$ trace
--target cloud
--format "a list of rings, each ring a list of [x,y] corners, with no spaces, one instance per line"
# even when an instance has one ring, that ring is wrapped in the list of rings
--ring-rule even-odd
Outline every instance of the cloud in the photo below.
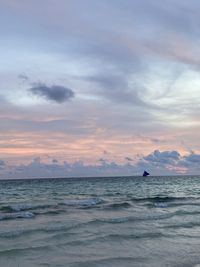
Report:
[[[194,153],[196,152],[191,152],[190,154],[183,157],[180,162],[180,166],[182,166],[188,169],[189,169],[194,172],[199,172],[200,160],[200,154]]]
[[[96,130],[94,126],[90,125],[90,124],[80,120],[76,121],[68,119],[64,119],[58,120],[59,119],[51,120],[52,119],[43,120],[42,118],[38,118],[38,120],[34,120],[32,119],[28,120],[20,119],[5,118],[1,118],[0,129],[1,133],[6,133],[10,132],[10,133],[14,131],[19,133],[21,132],[22,134],[27,132],[32,133],[47,133],[49,137],[50,136],[52,132],[54,134],[59,132],[61,135],[61,133],[65,133],[74,136],[78,136],[82,135],[85,136],[95,132]],[[42,140],[44,136],[41,135]],[[45,142],[47,140],[45,137]],[[29,137],[26,139],[29,140]]]
[[[105,98],[115,102],[120,103],[131,104],[137,106],[143,106],[144,104],[137,91],[138,88],[134,87],[130,87],[128,84],[129,76],[128,74],[110,72],[112,73],[98,73],[91,76],[84,78],[89,82],[97,86],[96,94],[97,94],[104,97]]]
[[[162,175],[169,174],[186,173],[190,171],[185,165],[181,164],[181,162],[183,158],[178,151],[162,151],[156,150],[146,156],[142,157],[138,163],[138,164],[141,168],[146,169],[152,174],[157,174]]]
[[[29,77],[27,75],[23,74],[19,74],[18,77],[23,83],[28,82],[29,81]]]
[[[179,152],[175,151],[166,151],[160,152],[159,150],[155,150],[155,151],[147,156],[144,157],[144,160],[148,162],[151,162],[155,164],[172,164],[179,160],[180,159],[180,155]]]
[[[186,161],[188,161],[192,163],[195,163],[200,164],[200,155],[193,152],[191,152],[191,154],[187,156],[184,157]]]
[[[4,166],[5,164],[6,163],[2,160],[0,160],[0,166]]]
[[[19,146],[17,151],[21,153],[21,146],[28,148],[28,144],[35,148],[42,144],[44,151],[49,150],[49,142],[54,148],[59,143],[61,138],[54,139],[58,132],[67,134],[63,144],[59,144],[59,151],[56,156],[65,152],[65,143],[73,144],[72,148],[68,148],[68,153],[74,158],[81,151],[84,155],[81,159],[88,157],[92,158],[91,153],[83,153],[82,146],[86,152],[93,147],[96,154],[96,149],[110,151],[108,156],[105,152],[103,156],[107,159],[113,155],[120,155],[124,161],[127,155],[134,159],[134,155],[130,155],[130,151],[137,153],[146,153],[159,147],[160,150],[199,149],[198,133],[199,123],[199,87],[200,81],[198,73],[194,75],[194,67],[200,66],[199,51],[199,45],[200,20],[198,12],[200,4],[197,0],[166,0],[166,2],[151,0],[112,0],[108,1],[88,0],[65,1],[61,0],[55,9],[55,1],[44,0],[41,4],[34,0],[24,1],[2,0],[0,6],[1,49],[3,57],[2,65],[6,66],[5,71],[0,73],[1,87],[1,93],[9,103],[0,98],[0,132],[9,134],[9,141],[2,137],[2,143],[9,148]],[[179,159],[175,153],[159,151],[148,155],[139,163],[156,169],[162,174],[161,168],[165,169],[177,165],[194,166],[194,155]],[[44,99],[60,104],[74,99],[74,91],[68,88],[76,88],[77,100],[71,105],[44,105],[34,98]],[[152,141],[147,140],[135,139],[141,133],[145,133]],[[178,135],[176,128],[184,126],[184,130],[189,126],[187,134],[180,129]],[[48,81],[48,85],[44,83],[31,83],[35,81]],[[130,146],[124,144],[123,140],[129,140]],[[23,136],[23,145],[19,135],[20,131]],[[27,95],[27,83],[31,95]],[[185,145],[180,145],[181,140],[185,141]],[[82,149],[77,151],[74,144]],[[31,132],[38,136],[32,138]],[[6,63],[10,61],[14,63],[10,65]],[[195,130],[190,124],[197,126]],[[126,163],[134,163],[126,159]],[[79,135],[85,136],[82,140]],[[100,153],[95,159],[101,157]],[[31,153],[35,154],[32,148]]]
[[[86,164],[82,161],[78,160],[72,163],[69,163],[65,161],[61,163],[55,158],[48,163],[44,162],[41,157],[37,157],[33,159],[30,163],[26,165],[22,164],[18,166],[12,166],[12,173],[4,171],[5,163],[1,159],[0,164],[1,174],[0,178],[35,178],[66,177],[89,177],[102,176],[132,176],[137,175],[141,176],[145,168],[152,176],[157,175],[164,175],[189,174],[198,174],[200,170],[200,154],[195,153],[193,152],[188,155],[181,156],[178,151],[162,151],[156,150],[146,156],[141,157],[137,162],[128,157],[126,157],[127,162],[123,164],[120,164],[116,162],[103,159],[104,158],[99,159],[96,164]]]
[[[34,84],[34,86],[28,90],[32,93],[32,94],[45,99],[48,100],[58,103],[63,103],[70,100],[70,99],[74,97],[74,92],[70,89],[66,87],[57,85],[49,86],[46,85],[42,83],[37,83],[39,84]]]
[[[2,160],[0,160],[0,170],[4,169],[6,165],[6,163]]]
[[[129,157],[125,157],[125,160],[129,161],[133,161],[133,159]]]
[[[54,159],[54,161],[49,163],[44,163],[41,158],[37,158],[32,160],[32,162],[26,165],[21,165],[15,168],[15,171],[9,176],[8,174],[7,178],[47,178],[56,177],[54,178],[61,177],[88,177],[105,176],[109,176],[130,175],[136,173],[136,167],[129,164],[121,165],[114,162],[105,162],[104,160],[100,160],[98,164],[91,165],[85,165],[82,161],[78,160],[71,164],[67,162],[60,163]]]
[[[173,174],[184,174],[188,173],[191,174],[195,174],[199,173],[200,169],[200,154],[193,152],[187,155],[182,156],[178,151],[164,151],[162,152],[158,150],[154,151],[148,155],[143,157],[137,164],[145,169],[146,167],[151,173],[166,174],[164,173]]]

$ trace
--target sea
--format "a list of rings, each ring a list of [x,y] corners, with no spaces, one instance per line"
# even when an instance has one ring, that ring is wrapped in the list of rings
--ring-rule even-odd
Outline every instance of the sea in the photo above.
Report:
[[[200,176],[134,177],[69,178],[63,179],[5,180],[0,180],[0,267],[141,267],[200,267]]]

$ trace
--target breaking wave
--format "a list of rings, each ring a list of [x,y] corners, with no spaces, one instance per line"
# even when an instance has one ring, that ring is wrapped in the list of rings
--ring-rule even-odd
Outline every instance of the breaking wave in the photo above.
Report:
[[[35,217],[35,215],[33,213],[29,212],[19,212],[15,213],[9,213],[11,214],[7,213],[9,214],[6,213],[2,214],[1,212],[0,216],[0,220],[8,220],[20,218],[25,218],[27,219]]]
[[[91,207],[95,206],[104,202],[101,198],[92,198],[90,199],[74,200],[66,200],[61,203],[62,204],[68,206],[86,207]]]
[[[1,207],[0,208],[1,211],[4,212],[16,212],[32,210],[43,209],[49,208],[53,206],[53,207],[56,205],[44,204],[46,205],[40,204],[27,204],[21,203],[23,204],[15,204],[9,205],[5,205]]]

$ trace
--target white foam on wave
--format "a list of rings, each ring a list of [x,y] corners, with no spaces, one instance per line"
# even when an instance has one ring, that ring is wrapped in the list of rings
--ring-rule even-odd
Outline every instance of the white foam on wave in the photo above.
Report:
[[[0,214],[0,220],[7,220],[11,219],[24,218],[33,218],[35,215],[33,213],[29,212],[17,212],[15,213],[10,213],[12,214],[8,213]]]
[[[20,203],[21,204],[17,204],[9,205],[8,208],[10,208],[12,211],[17,212],[29,210],[43,208],[49,207],[51,205],[47,204],[39,204],[41,203],[36,204],[32,204]]]
[[[14,212],[19,212],[24,210],[32,208],[32,206],[27,204],[17,204],[13,205],[10,205],[11,210],[16,211]]]
[[[155,203],[154,206],[160,208],[164,208],[168,207],[168,204],[164,202],[159,202],[161,203]]]

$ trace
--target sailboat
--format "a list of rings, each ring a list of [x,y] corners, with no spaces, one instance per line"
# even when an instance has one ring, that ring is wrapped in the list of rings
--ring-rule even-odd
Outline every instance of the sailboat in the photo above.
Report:
[[[151,174],[146,171],[143,172],[143,177],[145,177]]]

